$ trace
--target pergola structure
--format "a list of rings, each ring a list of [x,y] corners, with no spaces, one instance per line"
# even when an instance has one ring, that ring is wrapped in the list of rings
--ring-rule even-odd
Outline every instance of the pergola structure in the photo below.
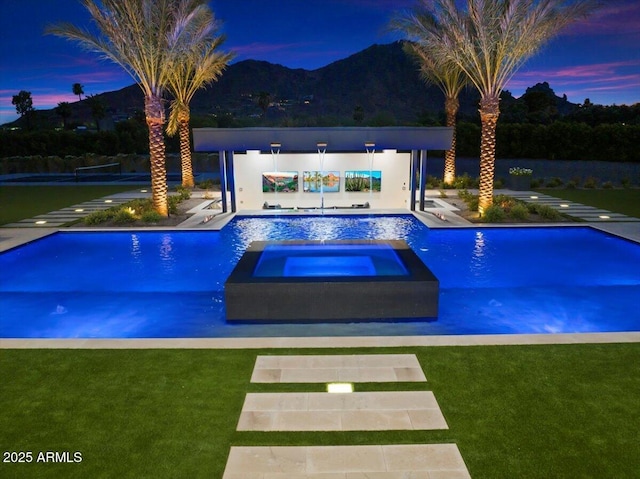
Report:
[[[230,191],[231,212],[236,212],[236,204],[234,180],[234,152],[243,152],[257,150],[277,154],[281,151],[296,152],[317,152],[322,156],[326,151],[337,152],[365,152],[369,154],[376,150],[394,150],[411,152],[410,163],[410,209],[415,210],[415,202],[416,191],[420,191],[419,202],[419,210],[425,210],[425,190],[427,171],[427,150],[446,150],[451,148],[453,129],[449,127],[331,127],[329,128],[243,128],[237,129],[197,128],[193,129],[194,150],[198,152],[219,152],[223,213],[228,210],[226,191]]]

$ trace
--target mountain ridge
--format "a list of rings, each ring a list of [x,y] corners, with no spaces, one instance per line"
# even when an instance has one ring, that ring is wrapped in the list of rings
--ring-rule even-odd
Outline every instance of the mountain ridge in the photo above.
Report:
[[[205,117],[220,126],[308,126],[325,124],[340,125],[367,124],[372,126],[387,124],[437,124],[443,122],[444,96],[437,86],[425,83],[420,76],[418,65],[404,51],[400,42],[387,44],[375,44],[359,52],[315,70],[294,69],[264,61],[248,59],[229,65],[218,81],[198,91],[190,104],[192,118]],[[144,101],[142,92],[135,83],[122,89],[95,95],[107,106],[108,118],[103,122],[107,125],[140,114],[144,109]],[[532,87],[537,96],[547,96],[546,103],[538,101],[544,108],[551,107],[562,114],[578,106],[556,96],[546,82]],[[459,118],[476,119],[479,94],[472,87],[461,91]],[[75,124],[91,123],[91,110],[88,100],[71,103],[73,114],[69,122]],[[36,115],[47,118],[46,122],[61,124],[61,119],[53,110],[37,110]],[[502,104],[506,107],[523,102],[505,91]],[[268,98],[268,108],[260,107],[260,96]]]

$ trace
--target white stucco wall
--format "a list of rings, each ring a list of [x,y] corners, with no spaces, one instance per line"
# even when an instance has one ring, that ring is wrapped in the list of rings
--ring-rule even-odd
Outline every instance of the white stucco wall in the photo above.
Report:
[[[278,204],[285,208],[321,207],[321,193],[303,192],[303,171],[321,171],[319,153],[280,153],[275,162],[271,154],[257,151],[234,154],[234,168],[237,206],[238,210],[262,209],[264,203]],[[356,204],[370,203],[371,208],[409,208],[409,197],[410,153],[399,153],[394,150],[385,150],[374,154],[372,170],[381,172],[381,192],[345,192],[345,171],[353,170],[370,171],[369,158],[366,153],[325,153],[323,172],[340,171],[340,192],[324,192],[324,208],[339,207],[347,207]],[[298,192],[263,192],[262,183],[262,172],[293,171],[298,172]]]

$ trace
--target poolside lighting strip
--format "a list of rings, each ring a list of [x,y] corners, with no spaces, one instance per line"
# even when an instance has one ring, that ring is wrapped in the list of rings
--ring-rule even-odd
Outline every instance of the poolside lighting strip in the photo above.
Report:
[[[353,384],[351,383],[328,383],[327,386],[327,392],[330,393],[352,393],[353,391]]]

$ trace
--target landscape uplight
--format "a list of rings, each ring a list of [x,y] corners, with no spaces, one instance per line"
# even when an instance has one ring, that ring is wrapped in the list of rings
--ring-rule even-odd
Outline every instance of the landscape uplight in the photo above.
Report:
[[[327,386],[327,392],[330,393],[352,393],[353,391],[353,384],[351,383],[328,383]]]

